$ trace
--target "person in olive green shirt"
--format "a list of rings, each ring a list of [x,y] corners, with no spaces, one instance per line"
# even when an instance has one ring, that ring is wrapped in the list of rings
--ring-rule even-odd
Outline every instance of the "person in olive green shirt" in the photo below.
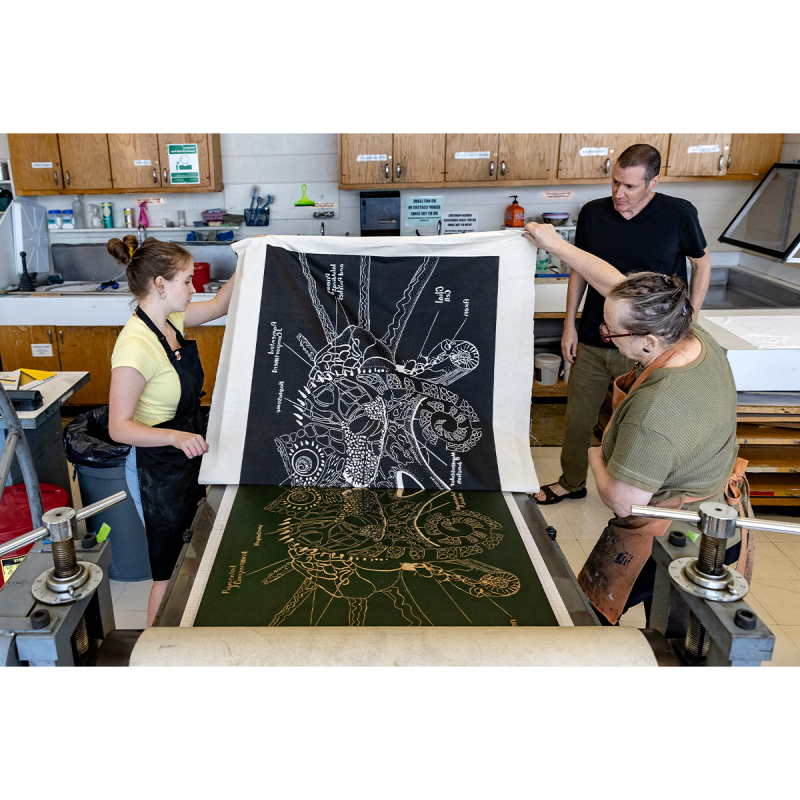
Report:
[[[567,262],[605,297],[601,330],[604,341],[612,341],[623,355],[636,362],[636,378],[649,366],[653,369],[639,386],[632,387],[613,415],[600,446],[589,448],[588,457],[601,500],[618,518],[631,518],[631,507],[684,497],[683,510],[695,510],[701,501],[724,502],[724,492],[737,459],[736,422],[736,386],[724,351],[706,331],[692,322],[693,310],[685,284],[678,278],[648,271],[624,276],[608,263],[563,241],[551,226],[529,223],[523,235]],[[650,562],[637,579],[625,608],[650,599],[655,567]],[[738,556],[740,540],[734,539],[726,557],[726,564]]]

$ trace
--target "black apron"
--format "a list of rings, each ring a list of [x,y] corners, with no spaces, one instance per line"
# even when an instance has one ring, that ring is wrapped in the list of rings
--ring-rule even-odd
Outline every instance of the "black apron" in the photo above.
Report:
[[[197,508],[197,503],[205,494],[205,487],[198,485],[201,457],[188,458],[182,450],[170,445],[152,447],[136,447],[136,461],[153,581],[169,580],[183,544],[183,532],[190,527]],[[168,319],[176,334],[180,348],[173,351],[164,335],[140,307],[135,313],[157,337],[180,380],[181,394],[174,418],[152,427],[206,435],[206,419],[200,405],[204,375],[195,341],[187,341]]]

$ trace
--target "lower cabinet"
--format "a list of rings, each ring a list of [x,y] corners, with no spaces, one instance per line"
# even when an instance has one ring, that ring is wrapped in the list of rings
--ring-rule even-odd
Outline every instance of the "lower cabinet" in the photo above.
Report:
[[[68,399],[64,405],[99,406],[108,404],[111,378],[111,355],[122,326],[45,326],[0,326],[0,362],[4,371],[26,368],[54,371],[89,371],[90,382]],[[205,375],[203,405],[210,405],[213,392],[225,326],[209,326],[186,329],[187,338],[196,340]]]

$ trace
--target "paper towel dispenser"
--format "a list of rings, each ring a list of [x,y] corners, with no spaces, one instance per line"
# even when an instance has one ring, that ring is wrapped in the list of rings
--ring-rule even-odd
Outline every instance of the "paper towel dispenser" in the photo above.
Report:
[[[400,191],[361,191],[360,196],[361,226],[361,236],[400,236]]]

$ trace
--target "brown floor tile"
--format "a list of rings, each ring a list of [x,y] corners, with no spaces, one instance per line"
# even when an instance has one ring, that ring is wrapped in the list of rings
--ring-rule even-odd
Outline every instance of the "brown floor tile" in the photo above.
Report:
[[[764,580],[753,580],[751,584],[751,593],[778,625],[788,625],[793,626],[800,625],[800,581]]]
[[[782,549],[778,545],[765,542],[756,545],[753,580],[777,580],[800,581],[800,567]],[[800,549],[797,555],[800,556]]]

